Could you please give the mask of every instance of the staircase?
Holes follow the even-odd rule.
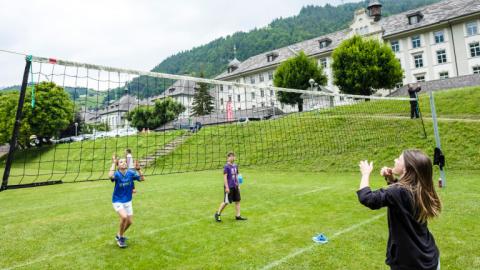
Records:
[[[172,141],[168,143],[161,148],[157,149],[154,154],[144,157],[146,158],[140,159],[138,161],[139,165],[143,168],[148,167],[151,165],[159,158],[167,155],[174,151],[177,147],[183,144],[193,133],[191,132],[187,132],[182,135],[176,138]]]

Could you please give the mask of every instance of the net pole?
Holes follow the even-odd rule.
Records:
[[[433,92],[431,91],[429,94],[431,110],[434,132],[435,137],[436,147],[441,150],[441,146],[440,137],[438,126],[438,122],[437,118],[435,105]],[[439,166],[440,170],[440,178],[441,176],[442,187],[446,187],[446,175],[443,166]]]
[[[0,191],[7,189],[8,181],[13,160],[13,156],[15,151],[15,146],[16,146],[20,128],[21,120],[23,112],[23,108],[25,97],[26,90],[28,82],[29,74],[31,66],[31,57],[27,56],[26,59],[26,63],[24,71],[21,89],[17,108],[16,117],[14,124],[13,132],[11,137],[9,150],[7,158],[3,177],[2,184],[0,188]]]

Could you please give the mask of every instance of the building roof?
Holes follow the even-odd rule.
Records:
[[[157,96],[151,98],[151,100],[154,100],[167,97],[172,97],[182,95],[193,96],[195,93],[195,89],[197,89],[197,83],[193,81],[183,80],[177,80],[161,94]]]
[[[242,73],[270,66],[275,66],[302,51],[303,51],[308,55],[314,55],[329,51],[339,45],[348,34],[350,30],[345,29],[340,31],[325,35],[301,42],[285,47],[263,53],[249,58],[239,64],[237,69],[230,73],[226,71],[217,76],[216,79],[222,79],[235,76]],[[332,41],[327,47],[320,49],[319,42],[321,40],[327,40],[325,39]],[[277,55],[272,62],[268,62],[267,56],[273,53]]]
[[[436,24],[460,17],[480,12],[480,0],[446,0],[434,4],[411,10],[398,14],[383,18],[380,23],[384,31],[384,36],[389,36],[401,33],[407,31],[432,25]],[[410,25],[407,16],[419,13],[424,17],[418,23]]]
[[[446,0],[431,5],[383,18],[377,22],[383,29],[383,36],[389,36],[401,33],[405,31],[428,26],[460,17],[480,12],[480,0]],[[293,56],[300,51],[304,51],[307,55],[311,56],[330,51],[336,48],[343,40],[348,38],[353,30],[351,29],[344,29],[336,32],[324,35],[288,46],[253,56],[238,64],[238,68],[231,72],[225,71],[214,79],[226,79],[239,76],[249,72],[264,68],[272,67],[272,69],[280,63]],[[417,24],[410,25],[407,16],[419,12],[423,17]],[[321,49],[319,45],[319,41],[327,39],[331,40],[331,45]],[[276,53],[279,55],[272,61],[268,63],[267,56],[272,53]],[[375,4],[375,0],[371,3]]]

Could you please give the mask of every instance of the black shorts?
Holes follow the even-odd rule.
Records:
[[[229,203],[236,202],[240,202],[241,198],[240,193],[240,191],[238,187],[234,187],[236,188],[230,188],[229,187],[230,191],[228,194],[224,189],[224,197],[223,202],[228,204]]]

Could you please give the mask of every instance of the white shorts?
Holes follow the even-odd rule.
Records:
[[[117,212],[122,209],[124,209],[129,217],[133,215],[133,210],[132,201],[128,201],[130,202],[122,203],[118,202],[114,203],[112,203],[114,210]]]

